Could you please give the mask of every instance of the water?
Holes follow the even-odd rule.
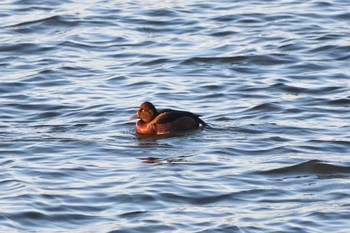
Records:
[[[142,1],[66,0],[62,1],[6,0],[0,2],[0,167],[0,232],[7,232],[241,232],[348,232],[350,228],[350,123],[350,70],[350,25],[349,2],[340,0],[220,1]],[[151,101],[159,108],[174,108],[199,113],[210,127],[170,137],[145,137],[134,134],[134,122],[126,121],[145,100]]]

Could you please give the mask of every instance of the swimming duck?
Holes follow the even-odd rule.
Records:
[[[192,113],[191,112],[166,109],[158,112],[154,105],[149,102],[143,102],[140,106],[136,114],[129,118],[129,120],[136,119],[140,119],[135,126],[136,132],[140,134],[164,134],[176,132],[180,132],[199,128],[200,125],[204,126],[207,125],[204,121],[199,118],[199,116]]]

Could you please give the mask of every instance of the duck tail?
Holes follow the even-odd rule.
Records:
[[[199,123],[203,126],[207,126],[208,124],[198,117],[201,115],[195,115]]]

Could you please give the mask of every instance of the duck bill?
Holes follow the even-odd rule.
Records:
[[[129,120],[139,119],[139,117],[137,113],[136,113],[127,120],[131,121]]]

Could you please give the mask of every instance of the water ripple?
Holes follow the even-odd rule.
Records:
[[[313,175],[326,176],[326,174],[329,178],[331,174],[335,177],[342,174],[348,176],[350,172],[350,167],[329,164],[318,160],[309,160],[311,161],[303,162],[303,163],[291,166],[284,167],[261,172],[259,173],[266,175],[275,175],[279,176],[290,175]]]

